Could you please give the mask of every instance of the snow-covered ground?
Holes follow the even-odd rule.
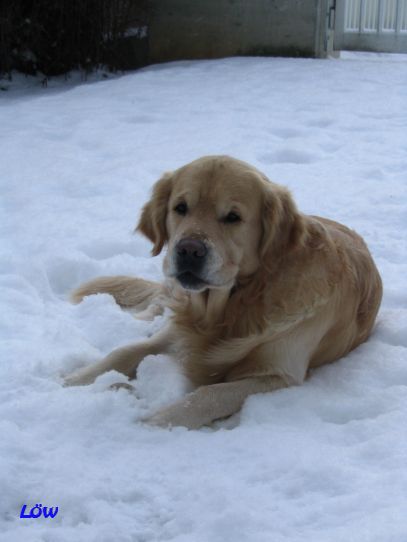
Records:
[[[407,542],[407,235],[407,58],[384,55],[347,55],[339,60],[309,60],[266,58],[243,58],[158,65],[104,82],[41,88],[13,88],[0,94],[1,299],[0,404],[0,537],[2,542],[143,542],[164,541],[191,542],[351,542]],[[327,216],[351,226],[365,237],[384,279],[384,299],[375,331],[369,341],[341,361],[315,372],[304,386],[249,398],[239,416],[200,431],[166,430],[144,426],[137,420],[151,410],[183,395],[186,386],[175,365],[163,356],[150,357],[140,366],[136,397],[125,391],[106,391],[106,385],[119,379],[110,373],[90,387],[62,388],[60,374],[98,359],[115,347],[145,336],[162,326],[163,318],[145,323],[120,310],[109,296],[96,296],[75,307],[67,303],[68,292],[82,281],[98,275],[125,274],[161,279],[161,258],[150,258],[148,241],[132,233],[140,209],[159,174],[205,154],[229,154],[254,164],[272,179],[290,187],[302,211]],[[20,519],[22,504],[60,507],[56,518]]]

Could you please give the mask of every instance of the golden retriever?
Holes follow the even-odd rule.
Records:
[[[114,369],[132,377],[144,356],[165,352],[176,357],[196,389],[182,400],[151,415],[146,421],[161,426],[181,426],[196,428],[237,412],[250,394],[267,392],[303,383],[308,370],[339,359],[367,339],[373,327],[382,296],[382,284],[378,271],[362,238],[352,230],[329,219],[305,215],[299,212],[289,192],[283,187],[269,181],[266,176],[247,163],[225,156],[206,156],[165,175],[156,183],[151,200],[144,206],[137,229],[153,242],[153,256],[168,246],[163,266],[166,282],[161,284],[130,277],[100,277],[74,291],[73,300],[78,303],[84,296],[99,293],[110,293],[120,306],[142,311],[141,317],[151,318],[168,306],[173,310],[168,325],[154,336],[140,343],[117,349],[96,365],[84,368],[66,378],[66,385],[88,384],[105,371]]]

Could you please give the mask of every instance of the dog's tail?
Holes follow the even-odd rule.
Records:
[[[169,303],[169,294],[167,288],[163,285],[159,283],[138,278],[123,276],[113,276],[111,277],[99,277],[83,284],[72,292],[70,298],[74,304],[80,303],[84,297],[100,293],[106,293],[112,295],[117,303],[123,308],[132,309],[143,314],[137,314],[137,318],[147,319],[151,319],[158,314],[162,314],[165,308]]]

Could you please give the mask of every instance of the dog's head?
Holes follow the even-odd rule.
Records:
[[[164,273],[169,277],[176,278],[184,289],[200,291],[210,288],[231,288],[238,278],[247,277],[255,273],[261,266],[272,267],[284,251],[290,250],[301,241],[304,231],[303,221],[286,189],[268,181],[266,177],[247,163],[225,156],[208,156],[196,160],[172,173],[167,173],[155,184],[151,200],[144,206],[137,229],[154,242],[153,255],[159,254],[164,245],[168,243],[168,249],[164,262]]]

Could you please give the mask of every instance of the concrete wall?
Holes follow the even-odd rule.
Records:
[[[182,59],[196,59],[243,55],[264,55],[326,57],[325,46],[326,6],[328,0],[151,0],[153,12],[152,19],[149,29],[149,59],[151,63]]]

